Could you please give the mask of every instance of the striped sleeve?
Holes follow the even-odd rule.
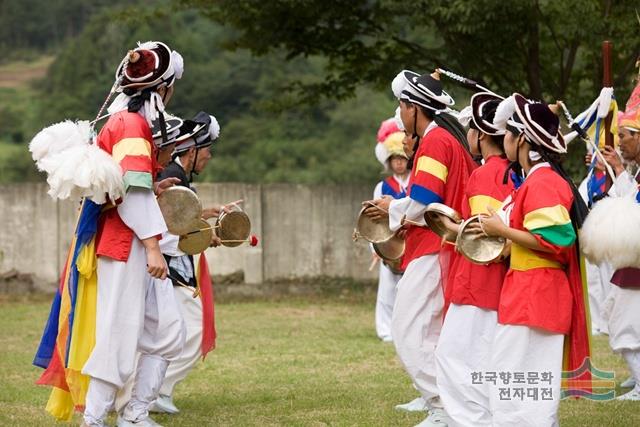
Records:
[[[413,173],[414,175],[410,193],[410,197],[414,200],[426,205],[436,202],[442,204],[445,194],[444,194],[449,172],[448,167],[450,160],[450,154],[443,143],[437,139],[425,137],[425,140],[421,143],[415,163]]]
[[[540,237],[545,241],[553,245],[564,247],[570,246],[576,241],[576,234],[571,223],[571,218],[567,209],[562,203],[558,203],[558,199],[554,202],[550,196],[553,196],[546,193],[548,199],[547,203],[542,202],[536,207],[527,211],[524,217],[524,227],[533,234]]]
[[[112,151],[112,156],[121,167],[123,174],[123,178],[126,192],[131,187],[152,189],[153,179],[153,172],[151,143],[144,138],[139,137],[133,138],[124,138],[114,144]]]

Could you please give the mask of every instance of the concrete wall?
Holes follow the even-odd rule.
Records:
[[[258,185],[232,184],[201,184],[196,187],[204,207],[214,203],[225,203],[240,199],[244,200],[244,209],[252,220],[252,233],[260,237],[260,245],[254,248],[244,245],[234,248],[214,248],[207,250],[207,257],[212,274],[228,274],[244,270],[246,280],[255,283],[271,279],[326,275],[359,278],[374,278],[376,273],[367,271],[371,257],[368,247],[363,242],[353,243],[352,234],[361,201],[370,198],[371,190],[368,186],[310,186],[283,184]],[[48,195],[46,184],[14,184],[0,186],[0,274],[12,270],[33,275],[43,282],[52,283],[56,281],[67,253],[77,214],[78,203],[53,201]]]

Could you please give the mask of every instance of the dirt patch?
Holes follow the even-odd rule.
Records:
[[[35,61],[25,62],[22,61],[10,63],[0,66],[0,88],[15,88],[27,85],[31,81],[45,77],[47,73],[48,67],[52,64],[54,57],[46,56]]]

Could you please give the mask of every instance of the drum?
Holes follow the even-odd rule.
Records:
[[[195,221],[200,219],[202,215],[202,206],[200,201],[195,192],[184,186],[174,186],[165,190],[158,198],[158,203],[169,232],[176,235],[182,235],[191,231]]]
[[[390,229],[388,225],[388,221],[375,222],[363,213],[370,206],[366,206],[361,209],[358,216],[356,226],[353,236],[356,241],[360,236],[371,243],[379,243],[387,241],[395,235],[395,232]]]
[[[456,241],[457,250],[471,262],[482,265],[491,263],[499,259],[506,246],[506,239],[499,237],[491,237],[483,235],[473,235],[468,232],[468,226],[479,222],[479,214],[468,219],[461,224]]]
[[[186,234],[180,236],[178,247],[184,253],[191,255],[199,254],[205,250],[210,246],[213,233],[212,228],[208,222],[200,218],[192,223],[190,231]]]
[[[233,205],[233,210],[229,212],[222,212],[218,218],[214,227],[216,235],[222,240],[222,245],[229,247],[235,247],[240,245],[249,238],[251,230],[251,225],[250,220],[246,213],[242,211],[239,207]]]
[[[394,234],[389,240],[382,242],[372,244],[373,248],[377,255],[381,258],[383,262],[390,270],[396,274],[402,274],[403,270],[401,269],[402,259],[405,249],[405,240]]]
[[[447,241],[452,243],[456,241],[457,234],[447,229],[443,223],[442,216],[447,217],[457,224],[461,223],[462,221],[461,215],[453,209],[443,204],[437,203],[430,203],[427,207],[424,217],[425,220],[428,225],[434,232]]]

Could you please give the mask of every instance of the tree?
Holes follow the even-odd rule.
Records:
[[[506,94],[516,91],[537,99],[567,99],[582,108],[597,95],[601,85],[599,51],[603,39],[611,39],[615,45],[614,72],[624,98],[631,88],[627,84],[634,62],[640,54],[640,28],[636,16],[634,1],[588,0],[527,0],[507,2],[500,0],[280,0],[265,2],[258,0],[176,0],[184,7],[195,7],[215,22],[234,27],[236,35],[226,43],[230,48],[245,48],[262,55],[284,49],[288,58],[322,56],[328,59],[324,80],[319,83],[291,82],[290,87],[311,103],[323,95],[339,99],[353,95],[356,87],[366,84],[385,89],[399,69],[408,68],[424,72],[440,66],[485,82],[496,91]]]

